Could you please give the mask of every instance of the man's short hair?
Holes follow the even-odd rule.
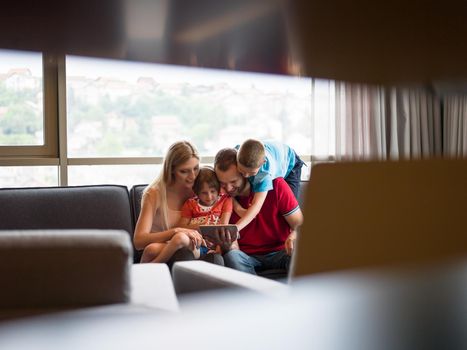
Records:
[[[241,145],[237,154],[237,161],[246,168],[250,168],[255,169],[260,167],[263,163],[265,156],[265,150],[264,145],[260,141],[253,139],[248,139]]]
[[[225,148],[218,151],[218,152],[215,157],[214,164],[214,169],[218,169],[221,171],[227,171],[231,166],[232,165],[237,165],[237,150],[233,148]]]

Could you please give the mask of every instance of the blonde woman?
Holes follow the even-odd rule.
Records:
[[[193,145],[186,141],[180,141],[170,146],[163,163],[163,169],[161,173],[143,192],[140,214],[136,225],[134,237],[134,246],[139,250],[144,249],[141,260],[142,263],[155,262],[168,262],[176,252],[182,249],[187,249],[193,253],[193,258],[199,258],[199,248],[202,242],[202,237],[198,231],[177,226],[180,219],[182,206],[187,199],[194,196],[192,188],[199,171],[199,154]]]

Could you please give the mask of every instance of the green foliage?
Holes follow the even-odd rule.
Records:
[[[0,144],[5,145],[24,145],[36,144],[36,132],[40,131],[43,127],[41,109],[36,106],[34,99],[36,92],[30,89],[26,89],[17,91],[13,91],[7,88],[3,82],[0,85],[0,106],[2,113],[0,116]]]

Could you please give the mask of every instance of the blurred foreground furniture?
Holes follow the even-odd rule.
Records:
[[[101,307],[97,312],[84,309],[0,323],[0,349],[71,350],[160,348],[165,349],[218,349],[221,343],[223,349],[277,349],[364,350],[467,349],[465,298],[467,294],[466,260],[451,264],[442,264],[429,268],[395,271],[376,270],[371,272],[348,272],[321,274],[297,279],[288,294],[269,296],[237,290],[225,290],[214,292],[193,294],[182,301],[180,313],[158,313],[121,312],[114,306]],[[193,341],[204,333],[210,341]],[[239,334],[235,339],[231,338],[233,334]]]
[[[288,287],[284,284],[265,278],[217,265],[212,264],[202,261],[184,261],[182,262],[175,262],[172,271],[174,287],[178,296],[187,293],[216,290],[226,288],[243,289],[264,294],[275,294],[284,292]]]
[[[130,299],[130,284],[131,246],[125,232],[109,230],[75,230],[67,231],[49,230],[31,230],[27,231],[5,231],[0,236],[0,273],[2,284],[7,287],[1,289],[0,305],[1,309],[8,308],[21,307],[32,308],[38,305],[45,307],[75,307],[126,302]]]
[[[18,317],[32,314],[79,308],[116,304],[130,308],[137,306],[144,309],[177,311],[178,305],[169,271],[165,264],[132,265],[132,246],[127,232],[115,230],[24,230],[22,231],[3,231],[0,237],[0,275],[3,287],[0,291],[0,318]]]

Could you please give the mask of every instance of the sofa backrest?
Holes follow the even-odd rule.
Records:
[[[0,189],[0,201],[1,205],[0,216],[0,230],[52,229],[117,229],[126,231],[132,239],[134,226],[127,187],[116,185],[97,185],[93,186],[46,187],[34,188],[8,188]]]
[[[139,185],[134,185],[130,190],[130,198],[132,217],[133,221],[136,225],[141,209],[141,205],[142,195],[144,190],[147,186],[147,184],[141,184]],[[139,262],[141,258],[142,252],[143,251],[135,251],[134,257],[135,261],[135,262]]]
[[[141,184],[137,185],[134,185],[130,190],[130,199],[133,218],[135,225],[137,221],[141,210],[141,205],[142,195],[144,190],[147,186],[147,184]]]

